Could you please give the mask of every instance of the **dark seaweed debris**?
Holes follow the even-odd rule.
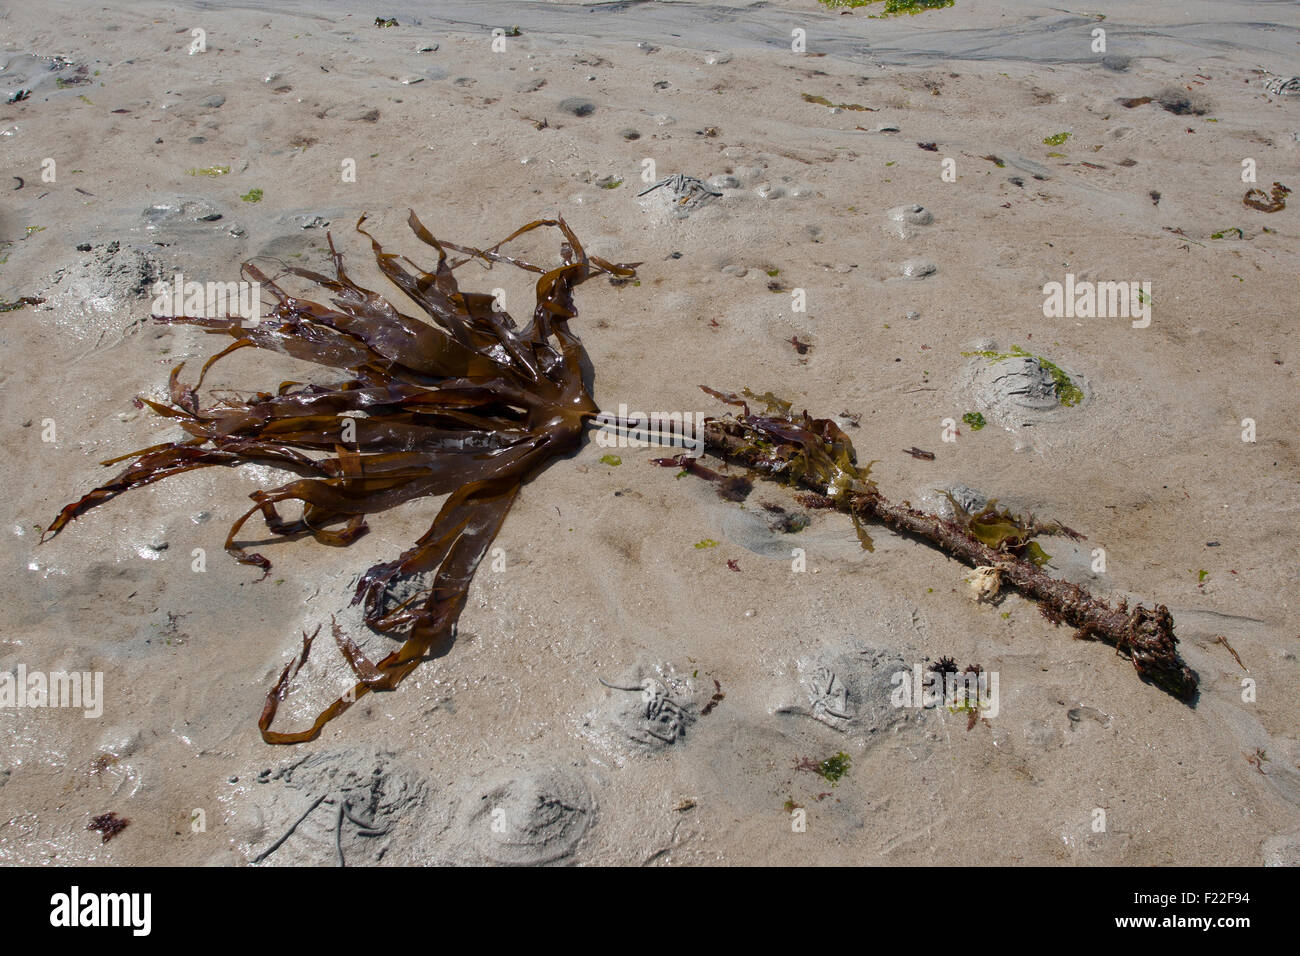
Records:
[[[666,467],[677,467],[682,469],[682,474],[689,473],[718,484],[718,494],[725,500],[740,502],[746,499],[752,489],[752,480],[746,475],[729,476],[721,474],[699,463],[698,459],[682,454],[668,458],[651,459],[651,463]]]
[[[118,817],[115,812],[109,812],[92,818],[86,829],[93,832],[99,832],[102,836],[101,843],[107,843],[130,824],[131,820]]]
[[[40,297],[26,296],[21,296],[11,302],[0,299],[0,312],[5,312],[14,311],[22,308],[27,305],[38,305],[44,303],[46,300]]]
[[[726,695],[721,688],[720,682],[715,678],[713,682],[715,686],[715,692],[701,710],[701,716],[707,716],[716,708],[719,703],[725,699]]]
[[[1257,188],[1249,190],[1243,199],[1243,203],[1247,206],[1268,213],[1273,213],[1286,208],[1286,197],[1292,192],[1289,188],[1278,182],[1274,182],[1271,191],[1271,196],[1262,190]]]
[[[178,365],[170,377],[171,404],[142,400],[193,436],[185,441],[163,443],[104,463],[134,459],[121,474],[63,509],[41,540],[56,536],[70,520],[124,492],[193,469],[217,465],[269,464],[303,476],[276,489],[252,492],[253,506],[232,524],[225,547],[236,560],[269,571],[269,559],[238,546],[235,537],[248,519],[259,512],[273,535],[310,535],[323,544],[346,546],[367,532],[366,516],[417,498],[448,495],[428,530],[395,560],[373,566],[361,576],[352,604],[363,603],[366,623],[377,631],[406,637],[402,647],[373,664],[336,623],[333,635],[359,682],[320,714],[309,729],[285,734],[269,728],[316,635],[304,636],[301,657],[288,665],[269,694],[258,725],[267,743],[297,743],[314,739],[325,725],[370,690],[391,690],[432,651],[450,644],[475,570],[497,534],[522,483],[553,459],[578,448],[586,424],[599,413],[582,376],[586,351],[567,323],[576,315],[572,288],[594,275],[632,276],[636,265],[615,265],[587,254],[563,219],[532,221],[485,251],[436,240],[412,211],[407,222],[418,239],[438,253],[432,273],[384,250],[363,228],[381,271],[437,324],[403,314],[381,296],[354,283],[329,237],[336,279],[298,267],[285,271],[329,291],[329,306],[291,296],[250,262],[242,270],[277,299],[266,320],[248,329],[239,319],[154,317],[159,321],[197,325],[236,341],[206,362],[194,387],[182,384]],[[197,392],[213,362],[244,347],[257,347],[348,372],[340,384],[282,383],[277,390],[201,408]],[[521,330],[489,294],[461,292],[453,271],[471,261],[508,264],[538,275],[533,321]],[[561,232],[561,265],[547,269],[500,252],[511,240],[544,226]],[[282,518],[277,504],[302,502],[301,518]]]

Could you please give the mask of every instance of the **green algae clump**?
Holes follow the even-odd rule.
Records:
[[[817,772],[822,777],[835,786],[844,775],[849,771],[851,763],[850,755],[842,751],[820,762]]]

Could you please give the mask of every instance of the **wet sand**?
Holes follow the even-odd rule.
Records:
[[[1293,75],[1299,29],[1287,4],[1101,5],[1106,17],[980,2],[889,21],[829,13],[810,3],[573,5],[491,2],[390,5],[385,29],[339,5],[58,4],[9,10],[0,21],[1,92],[32,91],[0,109],[0,300],[43,296],[45,303],[0,314],[0,419],[7,428],[0,669],[103,673],[102,717],[69,708],[0,707],[0,863],[244,864],[257,859],[320,797],[322,801],[264,863],[333,864],[340,805],[385,831],[376,841],[343,816],[350,863],[1249,864],[1300,862],[1300,736],[1295,732],[1299,642],[1288,605],[1296,582],[1295,297],[1298,204],[1270,214],[1243,205],[1242,160],[1255,160],[1259,188],[1296,183],[1300,96],[1270,94],[1264,82]],[[1143,683],[1115,651],[1051,626],[1020,596],[980,605],[966,597],[968,568],[878,527],[868,554],[845,516],[802,509],[785,489],[761,482],[744,507],[648,461],[662,450],[587,446],[527,484],[498,537],[504,568],[480,568],[454,646],[390,693],[371,695],[300,749],[264,745],[255,724],[266,694],[308,630],[345,615],[356,575],[398,554],[428,527],[438,502],[417,502],[371,518],[371,533],[344,550],[304,540],[267,544],[269,578],[226,557],[221,544],[252,491],[288,480],[270,468],[199,470],[120,497],[38,546],[57,510],[115,473],[97,462],[180,435],[132,399],[164,399],[176,363],[189,383],[221,340],[149,321],[153,283],[176,274],[225,283],[254,255],[323,269],[327,229],[360,282],[414,311],[377,271],[357,218],[392,252],[424,256],[404,223],[411,208],[437,236],[485,247],[531,219],[562,214],[593,254],[640,265],[637,283],[588,282],[576,295],[600,407],[718,415],[724,409],[697,388],[770,390],[819,416],[838,416],[885,495],[935,508],[954,484],[1081,531],[1087,541],[1044,540],[1054,571],[1108,599],[1167,603],[1202,695],[1192,708]],[[1084,391],[1079,404],[971,428],[984,352],[1016,347],[1052,361]],[[945,656],[999,675],[998,713],[968,728],[967,713],[888,707],[891,675]],[[1150,282],[1151,319],[1045,317],[1043,286],[1069,276],[1084,282]],[[324,638],[281,709],[279,727],[299,727],[349,685],[346,665]],[[204,390],[248,392],[323,372],[248,349],[216,365]],[[466,288],[500,289],[517,320],[532,308],[528,276],[465,267]],[[655,181],[682,172],[721,194],[680,217]],[[641,697],[620,687],[651,679],[683,717],[648,724]],[[108,844],[85,826],[110,810],[132,823]],[[803,531],[773,531],[765,502],[809,517]],[[803,768],[841,753],[851,762],[836,783]],[[550,238],[521,246],[532,259],[559,262]],[[901,229],[889,210],[914,204],[929,212]],[[1107,53],[1091,52],[1094,28],[1107,30]],[[791,30],[806,30],[806,53],[791,52]],[[394,645],[364,635],[372,658]]]

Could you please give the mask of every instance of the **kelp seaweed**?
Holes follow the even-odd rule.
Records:
[[[523,482],[553,459],[578,448],[586,424],[599,413],[582,375],[586,351],[567,323],[577,314],[572,289],[593,275],[633,276],[637,264],[617,265],[587,254],[563,219],[532,221],[487,250],[437,240],[411,211],[408,222],[416,237],[438,253],[435,269],[426,273],[408,258],[386,253],[358,220],[357,231],[369,238],[378,266],[435,324],[402,313],[380,295],[353,282],[329,237],[336,278],[292,266],[285,271],[329,292],[329,305],[293,297],[250,262],[243,273],[269,291],[277,303],[259,326],[245,329],[239,319],[155,316],[156,321],[191,324],[236,340],[206,362],[194,387],[181,384],[179,364],[170,375],[170,405],[143,399],[155,412],[178,423],[192,438],[160,444],[104,463],[134,459],[118,476],[63,509],[41,539],[56,536],[71,520],[123,492],[208,465],[268,464],[303,476],[280,487],[251,493],[254,505],[230,527],[225,548],[237,561],[269,571],[270,561],[237,545],[235,537],[248,519],[259,512],[273,535],[310,535],[324,544],[346,546],[368,531],[365,517],[426,496],[448,495],[428,530],[397,559],[371,567],[361,576],[352,604],[363,603],[366,623],[376,631],[405,637],[401,647],[373,664],[336,623],[333,635],[358,682],[303,731],[284,733],[269,729],[290,682],[306,659],[315,635],[304,635],[302,654],[287,666],[268,695],[258,726],[268,744],[307,742],[369,690],[392,690],[427,654],[451,641],[474,572],[500,528]],[[197,393],[214,362],[244,347],[262,348],[349,373],[337,384],[285,382],[275,391],[201,407]],[[470,262],[504,263],[538,275],[533,320],[521,330],[489,294],[461,292],[453,271]],[[546,269],[499,251],[510,241],[544,226],[562,234],[560,266]],[[301,501],[301,518],[283,518],[276,505]]]
[[[1004,583],[1038,603],[1041,614],[1052,623],[1073,625],[1076,639],[1101,639],[1129,658],[1138,674],[1179,699],[1190,702],[1197,697],[1199,678],[1179,657],[1173,619],[1165,605],[1129,607],[1123,599],[1115,606],[1090,594],[1085,588],[1050,577],[1040,566],[1032,539],[1042,532],[1082,537],[1064,525],[1039,523],[998,510],[994,501],[973,516],[960,508],[954,521],[888,501],[867,476],[869,468],[859,468],[851,441],[833,422],[790,413],[791,404],[766,396],[768,413],[754,416],[743,398],[701,386],[706,393],[744,409],[743,413],[704,420],[704,446],[707,453],[808,490],[797,498],[808,507],[832,507],[851,516],[865,547],[869,546],[863,522],[876,520],[902,535],[920,540],[973,567],[994,572],[998,588]]]

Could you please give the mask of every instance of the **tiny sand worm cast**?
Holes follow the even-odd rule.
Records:
[[[285,733],[269,729],[290,682],[307,658],[316,633],[303,635],[303,648],[270,690],[258,724],[265,742],[290,745],[316,739],[322,728],[370,690],[391,690],[430,653],[451,643],[474,573],[498,532],[522,484],[555,458],[579,448],[586,424],[599,414],[583,375],[586,351],[567,323],[577,315],[572,289],[594,275],[630,278],[639,264],[614,264],[587,253],[564,219],[535,220],[486,250],[439,241],[411,211],[407,222],[418,239],[437,251],[437,265],[427,273],[408,258],[386,253],[358,221],[355,229],[369,239],[379,269],[433,321],[404,315],[381,295],[356,284],[344,270],[343,257],[327,237],[336,278],[292,266],[284,271],[329,291],[329,305],[291,296],[249,261],[242,270],[277,300],[265,321],[248,329],[240,319],[154,316],[155,321],[195,325],[236,340],[205,363],[193,388],[180,383],[181,364],[169,376],[170,404],[140,399],[158,414],[174,420],[192,438],[155,445],[102,463],[132,462],[120,475],[65,507],[42,536],[42,543],[58,534],[72,519],[126,491],[187,471],[210,466],[270,465],[302,476],[275,489],[252,492],[253,506],[232,524],[224,546],[237,561],[269,571],[269,559],[240,547],[234,538],[248,519],[260,512],[270,532],[284,537],[310,533],[318,542],[345,547],[367,532],[366,516],[425,496],[447,496],[428,530],[396,560],[375,565],[362,574],[351,603],[362,603],[369,628],[406,638],[402,646],[374,664],[335,622],[333,634],[358,683],[324,710],[307,730]],[[260,348],[343,371],[350,377],[332,385],[285,381],[276,390],[201,408],[197,392],[213,363],[245,347]],[[492,294],[461,292],[453,271],[471,261],[506,264],[538,275],[532,322],[520,330]],[[556,228],[562,235],[560,266],[547,269],[501,252],[503,246],[538,228]],[[300,519],[283,519],[275,506],[288,501],[302,502]]]

